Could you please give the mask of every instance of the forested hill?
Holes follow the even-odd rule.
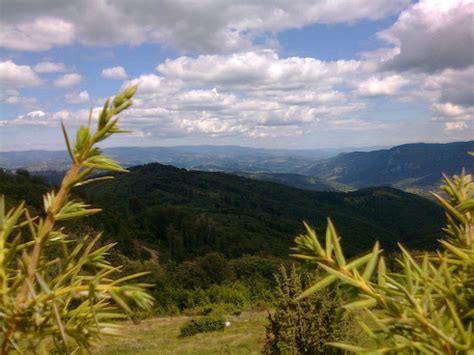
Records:
[[[306,220],[321,230],[328,215],[333,219],[342,236],[345,249],[351,253],[356,253],[370,248],[374,240],[380,240],[386,249],[392,249],[398,240],[410,247],[433,246],[440,233],[443,217],[442,210],[432,202],[418,196],[390,188],[370,188],[348,193],[305,191],[270,182],[258,181],[229,174],[191,171],[154,163],[131,168],[129,173],[116,176],[114,180],[87,186],[82,191],[86,200],[104,209],[102,213],[89,219],[93,225],[106,231],[106,235],[117,240],[124,252],[135,253],[140,245],[157,249],[161,256],[180,260],[213,251],[219,251],[231,257],[247,254],[264,253],[287,256],[296,234],[303,231],[302,221]]]
[[[443,144],[427,144],[423,143],[402,145],[389,149],[364,152],[343,153],[333,158],[317,162],[310,168],[306,170],[306,174],[320,177],[355,187],[361,187],[381,185],[388,185],[403,189],[421,189],[426,190],[439,185],[443,173],[448,175],[459,174],[462,166],[472,173],[474,167],[472,158],[466,152],[474,150],[474,141]]]
[[[25,201],[29,207],[36,211],[41,211],[43,204],[43,195],[51,188],[42,177],[35,176],[31,176],[29,172],[25,170],[19,170],[15,173],[5,169],[0,169],[0,193],[6,196],[7,209],[15,206],[22,201]]]

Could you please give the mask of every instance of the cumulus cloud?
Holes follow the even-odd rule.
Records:
[[[448,69],[441,72],[430,75],[425,78],[424,85],[424,89],[431,93],[434,99],[435,100],[441,103],[451,103],[456,105],[467,106],[474,105],[474,65],[464,70],[456,70]]]
[[[114,79],[118,80],[127,78],[127,74],[124,68],[120,66],[115,67],[103,69],[101,75],[103,78],[110,79]]]
[[[34,87],[42,84],[40,79],[31,68],[30,66],[22,65],[18,65],[10,60],[0,62],[0,81],[3,88],[11,88]]]
[[[369,78],[369,79],[362,82],[358,85],[358,93],[363,96],[382,96],[386,95],[389,96],[397,94],[401,88],[409,83],[409,80],[401,76],[397,75],[392,75],[381,79],[374,77]]]
[[[313,84],[316,80],[320,86],[337,84],[349,79],[351,74],[370,69],[368,65],[359,61],[351,60],[341,60],[330,62],[326,62],[313,58],[307,58],[293,57],[281,59],[275,51],[269,50],[240,53],[229,55],[202,55],[196,58],[187,57],[183,56],[173,60],[167,60],[156,68],[164,77],[194,83],[212,83],[216,85],[228,87],[245,87],[251,90],[273,87],[275,89],[291,89],[306,84]]]
[[[445,125],[445,129],[448,131],[452,131],[463,130],[467,128],[468,128],[468,126],[466,122],[462,122],[446,122]]]
[[[82,76],[76,73],[70,73],[64,75],[60,77],[54,81],[54,85],[59,88],[61,88],[73,86],[78,84],[83,80]]]
[[[451,104],[452,103],[446,103],[444,104],[435,104],[433,105],[436,111],[437,111],[444,116],[452,117],[456,117],[459,119],[468,119],[470,115],[470,114],[474,113],[474,110],[460,106]]]
[[[296,135],[324,129],[337,128],[341,125],[334,122],[340,122],[350,115],[355,116],[360,111],[366,108],[366,104],[338,89],[342,87],[348,87],[351,80],[360,76],[373,75],[374,65],[357,61],[342,61],[326,62],[311,58],[280,58],[273,50],[244,52],[230,55],[204,55],[194,58],[185,56],[167,61],[156,68],[160,75],[146,74],[124,83],[124,87],[131,84],[138,84],[138,92],[134,107],[126,113],[124,122],[154,135],[175,136],[239,137],[262,138]],[[358,129],[371,129],[369,124],[360,124]],[[372,128],[381,128],[377,124]],[[359,122],[365,122],[361,117]]]
[[[27,113],[27,114],[19,116],[12,120],[4,121],[4,125],[23,126],[50,126],[55,123],[53,123],[45,112],[40,110],[36,110]]]
[[[62,63],[57,63],[48,61],[44,61],[39,63],[34,66],[34,71],[38,73],[51,73],[64,72],[65,70],[65,65]]]
[[[472,132],[474,121],[474,104],[466,107],[449,103],[436,103],[432,106],[435,114],[433,118],[436,121],[444,121],[444,127],[446,131],[461,131]]]
[[[38,104],[38,100],[34,97],[28,97],[22,96],[18,90],[10,89],[0,89],[0,102],[9,105],[15,105],[27,107],[36,107]]]
[[[267,43],[275,40],[273,33],[316,23],[324,24],[349,23],[364,19],[377,20],[398,12],[409,4],[409,0],[388,1],[384,0],[354,0],[347,2],[336,2],[329,0],[323,0],[315,2],[267,1],[241,1],[225,2],[217,0],[205,1],[169,1],[151,2],[146,0],[126,1],[79,0],[70,2],[67,7],[60,0],[44,0],[30,3],[13,1],[2,4],[2,12],[1,45],[7,48],[23,50],[46,50],[54,46],[69,44],[75,39],[85,44],[103,45],[126,44],[134,45],[147,42],[157,42],[178,50],[213,53],[222,53],[248,49],[254,46],[256,37],[266,37]]]
[[[79,93],[69,93],[64,96],[66,102],[74,104],[78,104],[88,102],[89,100],[89,95],[87,91],[83,91]]]
[[[474,2],[467,0],[422,0],[402,12],[393,26],[379,33],[380,37],[399,48],[399,53],[395,55],[384,63],[383,68],[387,70],[403,71],[412,69],[427,72],[433,72],[446,69],[464,69],[474,64],[474,33],[473,28]]]
[[[140,84],[134,106],[124,114],[123,126],[136,131],[135,137],[149,138],[192,137],[235,137],[248,140],[318,134],[329,131],[354,131],[391,130],[397,123],[373,119],[371,115],[382,95],[384,100],[411,101],[432,109],[432,116],[423,118],[441,130],[457,133],[472,127],[474,94],[474,63],[472,59],[472,1],[393,1],[373,0],[297,2],[241,1],[231,4],[216,0],[193,2],[172,1],[154,2],[139,0],[133,2],[93,0],[74,1],[63,7],[58,0],[43,0],[32,2],[12,1],[2,5],[0,45],[11,49],[37,51],[78,42],[88,45],[103,45],[155,43],[185,52],[158,65],[154,73],[145,73],[129,79],[125,70],[120,66],[102,69],[102,77],[108,79],[127,80],[123,85]],[[362,19],[376,20],[404,10],[392,26],[379,34],[389,47],[361,53],[358,60],[340,60],[324,61],[319,58],[283,57],[278,54],[277,34],[287,29],[298,29],[311,24],[352,23]],[[0,63],[0,81],[9,83],[9,87],[0,94],[0,101],[14,105],[33,105],[34,99],[22,94],[19,89],[42,83],[35,73],[65,72],[64,64],[45,61],[31,68],[8,61],[4,69]],[[19,116],[9,121],[11,125],[57,125],[61,118],[73,126],[87,120],[88,110],[63,110],[55,112]],[[54,80],[55,87],[72,87],[84,80],[78,73],[68,73]],[[87,91],[64,94],[64,100],[69,103],[84,103],[90,99]],[[42,35],[37,40],[34,31]]]
[[[54,112],[47,112],[40,110],[31,111],[23,115],[20,115],[12,119],[0,121],[5,126],[30,126],[53,127],[57,127],[61,120],[74,127],[78,126],[79,124],[87,122],[90,110],[80,109],[82,110],[62,110]],[[101,108],[98,107],[93,109],[93,118],[96,119]]]
[[[75,29],[73,24],[62,19],[58,18],[45,17],[47,14],[37,18],[21,20],[15,23],[8,23],[7,15],[3,10],[3,3],[2,5],[2,22],[0,25],[0,46],[8,49],[28,51],[45,51],[57,46],[64,46],[72,43],[75,35]]]

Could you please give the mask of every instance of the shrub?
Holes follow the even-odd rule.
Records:
[[[385,260],[377,242],[370,253],[350,261],[346,261],[340,245],[340,238],[329,219],[324,246],[313,229],[306,225],[307,234],[297,237],[294,257],[306,261],[313,267],[319,266],[326,271],[327,275],[300,295],[300,299],[320,291],[339,280],[355,291],[355,297],[344,307],[349,310],[364,310],[369,321],[359,320],[361,327],[373,340],[376,345],[373,350],[353,345],[338,343],[330,344],[336,347],[354,352],[395,353],[456,354],[474,354],[474,185],[470,175],[460,174],[452,179],[445,177],[443,188],[447,195],[447,200],[436,194],[433,195],[446,210],[447,225],[444,229],[447,238],[440,240],[440,250],[432,255],[426,253],[419,257],[415,257],[400,244],[401,255],[397,261],[401,267],[400,271],[387,272]]]
[[[71,145],[66,129],[62,127],[72,164],[58,190],[47,193],[43,196],[44,214],[36,217],[31,216],[24,203],[6,212],[4,196],[0,196],[0,304],[1,354],[6,354],[13,348],[22,353],[46,353],[49,347],[54,346],[59,353],[66,353],[90,347],[102,334],[117,334],[117,325],[111,321],[130,315],[134,306],[147,311],[152,305],[153,299],[144,289],[144,284],[129,282],[147,273],[133,274],[113,280],[121,268],[111,265],[106,258],[113,244],[99,245],[100,234],[93,237],[87,235],[77,238],[67,235],[58,223],[92,215],[101,211],[73,198],[70,193],[72,188],[94,181],[106,179],[110,177],[91,177],[96,170],[120,172],[124,171],[117,162],[103,155],[95,144],[120,131],[115,116],[130,106],[137,87],[131,87],[116,96],[111,103],[108,99],[99,115],[96,131],[91,128],[91,115],[87,126],[82,126],[78,129],[75,142]]]
[[[284,267],[281,267],[279,274],[275,274],[277,285],[277,296],[274,313],[269,315],[269,324],[266,328],[266,341],[264,353],[269,354],[313,354],[330,353],[337,354],[338,350],[328,349],[325,342],[345,340],[350,332],[350,321],[341,309],[342,301],[337,289],[323,290],[311,296],[301,300],[295,298],[315,279],[309,275],[297,273],[294,265],[289,275]]]
[[[220,331],[224,330],[225,326],[223,319],[210,316],[206,316],[200,318],[192,319],[187,322],[181,327],[180,332],[180,337],[186,337],[201,333],[207,332]]]
[[[232,304],[239,307],[245,307],[250,305],[249,289],[244,285],[240,282],[234,282],[232,283],[226,283],[222,285],[214,285],[207,289],[206,293],[211,303],[223,303]]]

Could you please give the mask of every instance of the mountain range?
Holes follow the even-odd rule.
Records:
[[[469,173],[474,172],[474,159],[466,153],[474,150],[474,141],[467,142],[457,142],[445,144],[429,144],[423,143],[402,145],[387,149],[365,152],[342,153],[335,157],[318,161],[304,171],[305,175],[313,176],[357,188],[372,186],[390,186],[412,192],[424,194],[429,190],[437,190],[441,181],[442,174],[452,175],[460,173],[463,167]]]
[[[351,191],[362,187],[379,186],[390,186],[429,197],[429,191],[438,190],[443,173],[450,175],[459,173],[464,167],[469,173],[473,172],[473,162],[466,152],[474,150],[474,141],[441,144],[418,143],[402,145],[387,149],[353,151],[335,150],[301,150],[263,149],[233,146],[188,146],[166,147],[129,147],[105,148],[104,152],[127,167],[156,162],[190,170],[227,172],[258,180],[277,182],[285,185],[309,190],[326,191]],[[61,177],[61,172],[67,168],[69,161],[67,153],[59,151],[25,151],[21,152],[0,152],[0,167],[11,169],[25,168],[48,178],[50,182],[57,182]]]
[[[211,171],[227,171],[232,170],[262,172],[293,172],[301,170],[317,160],[329,158],[343,152],[351,151],[351,149],[325,149],[303,150],[269,149],[234,146],[218,146],[198,145],[196,146],[155,147],[125,147],[105,148],[103,153],[117,160],[123,165],[127,167],[154,162],[171,165],[182,168]],[[69,163],[69,157],[66,151],[29,150],[25,151],[0,152],[0,167],[11,169],[25,168],[30,171],[40,171],[53,170],[60,171],[66,169]]]

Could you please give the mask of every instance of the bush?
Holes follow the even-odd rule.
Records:
[[[222,331],[224,330],[225,326],[223,319],[209,316],[205,316],[200,318],[192,319],[187,322],[181,327],[180,332],[180,337],[186,337],[205,332]]]
[[[294,257],[307,261],[311,267],[321,266],[328,273],[325,277],[305,291],[300,297],[306,297],[327,287],[338,280],[342,282],[350,288],[355,296],[345,308],[349,310],[364,310],[370,322],[360,320],[361,327],[373,341],[375,349],[368,349],[360,346],[338,343],[332,345],[352,352],[391,353],[460,354],[474,354],[474,186],[471,176],[463,173],[451,179],[445,177],[443,188],[447,195],[447,200],[435,194],[433,195],[446,210],[447,226],[443,229],[447,238],[440,240],[441,248],[436,254],[426,254],[416,257],[400,244],[401,256],[396,260],[402,268],[394,272],[387,272],[386,263],[377,242],[371,252],[352,261],[346,261],[340,245],[340,238],[329,219],[326,232],[325,245],[321,243],[314,230],[307,226],[307,234],[297,237]]]
[[[221,285],[214,285],[209,288],[206,293],[211,303],[223,303],[232,304],[239,307],[245,307],[250,305],[249,289],[244,285],[240,282],[235,282],[233,283],[228,283]]]
[[[331,341],[339,341],[345,339],[350,332],[350,321],[341,309],[342,301],[337,289],[324,290],[302,300],[296,300],[304,288],[311,284],[315,277],[310,275],[297,273],[294,265],[289,275],[284,267],[281,267],[279,274],[275,275],[277,286],[277,296],[274,314],[269,314],[269,324],[266,328],[266,341],[264,353],[269,354],[315,354],[328,353],[335,354],[340,353],[329,348],[324,344]]]

